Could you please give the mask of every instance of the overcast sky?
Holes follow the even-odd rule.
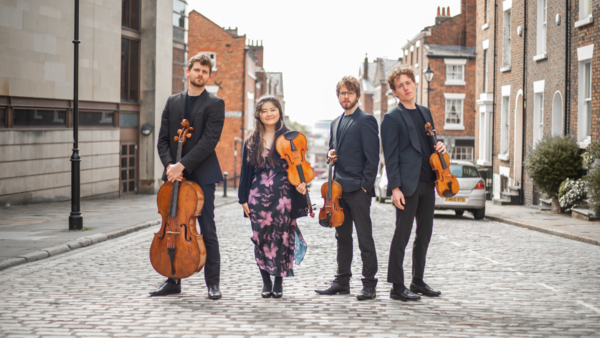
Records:
[[[452,17],[460,13],[460,0],[429,0],[393,1],[371,0],[356,1],[310,0],[301,2],[281,0],[239,0],[217,1],[188,0],[188,11],[195,10],[203,14],[221,27],[238,27],[238,34],[246,34],[247,40],[262,40],[264,48],[264,68],[268,71],[282,71],[283,77],[286,113],[294,121],[309,125],[320,119],[332,119],[343,112],[335,95],[335,84],[345,75],[358,76],[359,67],[367,53],[370,62],[377,57],[396,59],[401,56],[401,47],[426,26],[433,25],[438,6],[449,6]]]

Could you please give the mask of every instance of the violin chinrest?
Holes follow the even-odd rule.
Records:
[[[288,140],[292,140],[296,138],[298,136],[299,132],[297,131],[288,131],[283,134],[284,138]]]

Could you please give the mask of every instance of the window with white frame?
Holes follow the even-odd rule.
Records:
[[[484,64],[484,71],[483,86],[483,90],[485,93],[489,92],[489,86],[488,82],[489,78],[489,61],[488,48],[484,49],[484,56],[483,60]]]
[[[592,0],[579,0],[579,20],[585,19],[586,18],[592,15]]]
[[[485,6],[484,19],[484,23],[488,24],[489,23],[490,9],[490,0],[485,0]]]
[[[464,104],[465,94],[457,93],[444,93],[445,99],[445,121],[444,130],[464,130]]]
[[[492,105],[484,104],[480,105],[479,120],[479,129],[478,148],[479,156],[477,164],[482,165],[490,166],[492,163],[491,159],[492,155],[492,124],[493,120],[492,109]]]
[[[537,15],[537,38],[536,42],[537,44],[536,59],[544,58],[547,53],[546,49],[547,31],[547,0],[538,0]]]
[[[544,106],[544,92],[534,93],[534,107],[533,130],[533,146],[535,147],[537,143],[542,139],[543,135]]]
[[[452,159],[459,160],[473,161],[473,147],[469,147],[457,146],[453,149],[451,156],[452,154]]]
[[[592,61],[594,44],[591,44],[577,49],[577,55],[579,63],[578,96],[578,116],[577,137],[581,147],[586,147],[591,140],[592,94]]]
[[[510,96],[504,96],[503,94],[501,104],[501,148],[500,155],[508,155],[509,151],[510,113]],[[510,86],[508,90],[510,94]]]
[[[445,85],[459,85],[463,86],[466,85],[465,80],[465,71],[466,67],[467,59],[444,59],[446,66],[446,78]]]
[[[511,63],[511,10],[504,10],[504,15],[503,20],[504,18],[503,26],[504,24],[503,39],[503,48],[502,63],[504,68],[510,67]]]

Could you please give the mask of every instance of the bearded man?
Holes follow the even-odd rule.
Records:
[[[207,258],[204,268],[205,277],[209,299],[221,299],[221,293],[219,289],[220,275],[220,252],[214,217],[214,206],[216,183],[223,181],[223,177],[215,150],[223,129],[225,116],[225,108],[223,99],[209,93],[205,88],[212,75],[212,62],[209,56],[204,54],[197,54],[189,60],[187,72],[189,89],[179,94],[170,96],[165,106],[162,116],[157,148],[161,160],[166,169],[162,179],[169,182],[180,181],[185,178],[199,184],[204,194],[204,204],[201,214],[198,218],[199,226],[206,246]],[[181,160],[175,164],[178,144],[174,139],[183,119],[188,120],[193,131],[183,147]],[[151,296],[162,296],[170,294],[177,294],[181,292],[181,281],[169,277],[156,291],[150,292]]]
[[[377,281],[375,277],[378,266],[375,246],[372,234],[372,224],[370,216],[371,199],[375,196],[374,184],[377,172],[379,157],[379,147],[378,126],[375,117],[365,112],[358,107],[358,103],[360,96],[360,85],[357,79],[351,76],[347,76],[337,83],[336,91],[339,102],[345,111],[331,123],[328,159],[335,161],[334,181],[340,184],[342,188],[342,196],[339,203],[344,212],[344,223],[336,229],[338,269],[334,280],[327,289],[314,291],[322,295],[350,294],[350,282],[353,251],[353,222],[356,229],[362,261],[363,289],[357,296],[358,300],[375,299]]]

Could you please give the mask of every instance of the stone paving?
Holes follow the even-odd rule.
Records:
[[[148,293],[164,280],[149,265],[148,251],[156,226],[112,240],[43,260],[0,271],[0,337],[258,337],[325,336],[348,337],[596,337],[600,336],[600,247],[501,223],[447,215],[436,215],[425,279],[431,286],[444,292],[440,298],[424,298],[418,302],[405,303],[389,299],[390,285],[385,282],[390,241],[394,227],[394,210],[390,204],[373,203],[374,236],[378,252],[379,265],[377,299],[359,302],[354,296],[360,291],[360,257],[356,241],[351,296],[319,296],[312,290],[324,286],[332,279],[336,267],[334,230],[321,228],[315,219],[303,218],[298,222],[309,246],[305,261],[295,269],[296,277],[285,279],[283,299],[264,299],[260,297],[261,279],[254,261],[250,227],[238,204],[223,205],[216,210],[222,257],[222,300],[212,301],[207,298],[203,275],[183,280],[183,294],[158,298],[148,298]],[[410,280],[411,261],[406,259],[407,280]],[[314,193],[313,201],[320,205],[322,200]]]

